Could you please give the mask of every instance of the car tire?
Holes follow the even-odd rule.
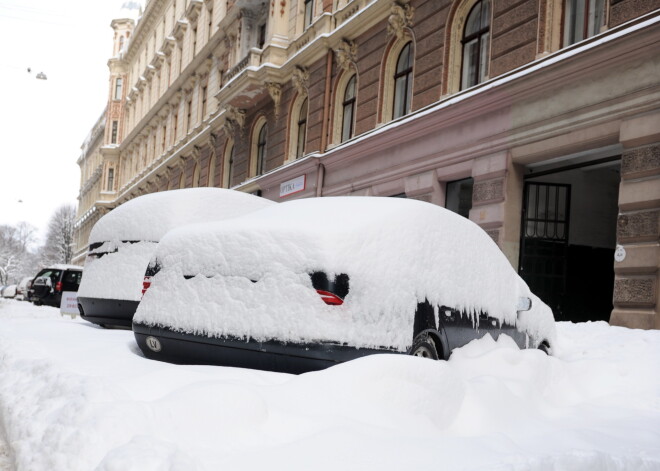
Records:
[[[550,356],[550,348],[547,342],[544,341],[539,344],[538,349],[545,353],[546,355]]]
[[[434,342],[431,338],[426,332],[415,337],[411,351],[410,355],[414,356],[436,360],[440,359],[439,358],[437,348]]]

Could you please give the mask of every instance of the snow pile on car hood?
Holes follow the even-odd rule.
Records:
[[[213,188],[191,188],[154,193],[141,196],[122,204],[105,215],[96,223],[90,234],[89,244],[110,241],[159,241],[163,235],[173,228],[186,224],[226,219],[239,216],[275,203],[256,196],[232,190]]]
[[[90,244],[103,243],[93,251],[104,253],[100,258],[87,258],[78,296],[108,299],[120,299],[137,301],[141,299],[142,281],[149,261],[159,241],[165,233],[174,227],[196,222],[209,221],[218,221],[246,214],[252,211],[274,204],[268,200],[238,191],[213,188],[196,188],[170,191],[145,195],[134,199],[120,206],[101,218],[92,229],[90,236]],[[134,244],[126,241],[140,241]]]
[[[187,332],[215,336],[229,335],[260,340],[277,339],[285,341],[342,341],[358,347],[390,346],[403,351],[411,345],[415,310],[418,303],[428,300],[434,306],[450,306],[467,312],[478,323],[478,311],[485,311],[501,321],[516,324],[516,307],[520,296],[532,297],[530,291],[489,236],[473,222],[440,207],[415,200],[366,197],[336,197],[292,201],[258,211],[225,224],[192,225],[172,231],[161,240],[156,255],[163,268],[155,277],[134,318],[135,322],[150,325],[160,325]],[[349,292],[342,306],[326,306],[312,286],[309,273],[322,270],[331,277],[344,273],[350,277]],[[554,337],[554,324],[550,310],[535,297],[533,309],[524,315],[525,323],[534,343]]]

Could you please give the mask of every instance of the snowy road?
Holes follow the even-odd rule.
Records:
[[[604,323],[558,325],[557,356],[548,357],[538,351],[520,351],[508,338],[480,340],[456,351],[447,363],[396,355],[376,355],[325,370],[298,376],[232,368],[201,366],[179,366],[147,360],[140,355],[130,331],[100,329],[81,320],[61,317],[55,309],[0,299],[0,429],[4,429],[8,445],[0,445],[0,471],[14,464],[16,471],[205,470],[381,470],[416,469],[538,471],[660,471],[660,333],[611,327]]]

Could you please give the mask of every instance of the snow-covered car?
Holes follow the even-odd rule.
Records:
[[[27,298],[28,285],[29,283],[32,279],[32,277],[23,277],[17,286],[16,299],[19,300],[26,300]]]
[[[554,338],[555,326],[551,310],[532,293],[491,238],[473,222],[438,206],[414,200],[366,197],[326,197],[286,202],[222,224],[192,225],[169,232],[161,241],[147,273],[151,283],[134,317],[133,329],[138,345],[147,357],[177,363],[204,363],[292,372],[315,370],[376,352],[406,353],[437,359],[448,358],[452,350],[488,333],[497,338],[502,332],[511,336],[521,348],[539,348],[550,353]]]
[[[79,311],[83,319],[102,326],[115,326],[130,327],[133,316],[142,296],[143,280],[146,268],[160,240],[169,230],[182,225],[206,221],[219,221],[246,214],[275,203],[259,197],[237,191],[215,188],[193,188],[154,193],[138,197],[119,206],[99,219],[90,233],[88,254],[85,265],[85,271],[78,295]]]
[[[13,284],[15,285],[9,285],[4,288],[2,292],[2,297],[7,298],[14,298],[16,295],[17,289],[17,285]]]
[[[57,264],[43,269],[35,276],[29,289],[29,299],[36,305],[47,305],[60,308],[62,292],[77,292],[81,281],[83,267],[74,265],[60,264]]]

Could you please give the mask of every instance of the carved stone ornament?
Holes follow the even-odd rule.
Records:
[[[201,151],[200,147],[195,145],[191,153],[191,156],[195,163],[199,163],[199,160],[201,155]]]
[[[225,117],[225,120],[222,126],[223,131],[226,137],[228,137],[233,136],[234,132],[233,125],[231,121]]]
[[[273,82],[266,82],[266,86],[271,97],[274,103],[274,107],[275,117],[277,119],[279,115],[279,107],[281,99],[281,84]]]
[[[396,2],[392,5],[388,20],[387,35],[395,35],[399,40],[410,33],[405,29],[412,26],[412,20],[414,13],[414,8],[408,4],[403,4]]]
[[[173,171],[176,168],[173,166],[167,166],[166,170],[165,171],[165,176],[168,182],[171,179]]]
[[[357,60],[357,44],[353,41],[345,39],[342,39],[337,49],[335,49],[336,60],[339,67],[340,67],[344,70],[348,70]]]
[[[299,95],[307,96],[307,89],[309,82],[310,75],[308,69],[297,65],[293,72],[292,80],[293,84],[297,91]]]
[[[186,163],[188,159],[189,158],[185,156],[181,156],[176,165],[179,169],[182,174],[185,170]]]
[[[210,149],[211,155],[211,156],[215,155],[217,143],[218,143],[218,138],[216,134],[212,133],[209,134],[208,145]]]
[[[230,105],[226,106],[226,119],[236,124],[240,128],[238,129],[243,129],[245,122],[245,110],[239,109]]]

